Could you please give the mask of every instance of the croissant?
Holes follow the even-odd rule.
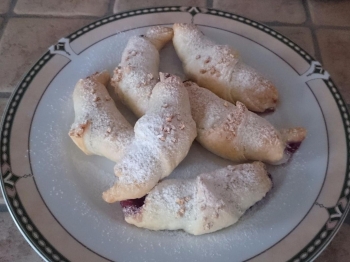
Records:
[[[158,81],[159,51],[164,45],[172,39],[173,31],[171,28],[156,26],[150,28],[146,33],[146,35],[134,36],[130,38],[124,51],[123,52],[121,62],[118,67],[114,70],[114,74],[111,81],[112,86],[114,86],[115,91],[122,101],[125,104],[134,112],[136,116],[141,117],[147,110],[149,101],[153,88]]]
[[[80,79],[76,85],[73,94],[73,99],[75,115],[75,120],[70,129],[69,135],[76,145],[87,155],[98,155],[103,156],[113,161],[118,161],[124,153],[126,147],[130,144],[134,134],[132,127],[118,110],[110,96],[105,86],[109,82],[110,78],[108,71],[94,74],[84,79]]]
[[[187,91],[179,77],[160,73],[160,82],[156,84],[152,92],[149,103],[149,107],[145,115],[137,121],[134,128],[135,134],[135,138],[130,145],[122,158],[115,166],[115,173],[118,178],[114,186],[103,193],[103,199],[107,202],[111,203],[116,201],[139,198],[146,194],[163,178],[169,175],[175,168],[186,156],[196,135],[196,125],[192,118],[191,113],[190,104]]]
[[[252,162],[254,163],[231,166],[211,172],[213,173],[203,174],[194,179],[167,179],[162,181],[143,198],[123,201],[121,203],[126,222],[140,227],[155,230],[175,230],[182,229],[187,232],[194,235],[199,235],[216,231],[229,226],[237,222],[247,209],[263,198],[272,187],[272,182],[263,163],[259,162]]]
[[[278,98],[277,90],[273,84],[254,69],[243,62],[236,50],[226,45],[217,45],[207,37],[193,24],[173,24],[174,33],[173,42],[176,51],[183,65],[183,69],[188,77],[199,85],[210,90],[222,98],[232,103],[239,101],[245,104],[249,110],[257,112],[272,111],[275,109]]]
[[[278,164],[287,161],[289,157],[297,148],[304,139],[306,135],[306,129],[299,127],[278,131],[265,119],[248,110],[244,104],[237,102],[236,106],[220,98],[210,91],[204,88],[200,87],[195,83],[187,80],[184,84],[188,91],[191,105],[191,110],[192,116],[197,125],[197,141],[204,147],[210,151],[224,158],[234,161],[257,160],[273,164]]]

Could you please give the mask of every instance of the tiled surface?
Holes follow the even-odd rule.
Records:
[[[320,255],[315,261],[316,262],[349,262],[350,260],[350,248],[349,250],[350,244],[350,226],[347,224],[343,224],[341,228],[328,247]]]
[[[33,249],[29,245],[21,234],[12,220],[8,212],[0,212],[0,262],[41,262],[43,261]]]
[[[7,12],[9,8],[11,0],[0,0],[0,14],[3,14]]]
[[[323,0],[308,0],[309,7],[312,19],[315,24],[320,25],[344,26],[350,26],[350,1],[346,0],[335,0],[331,1]]]
[[[267,22],[279,22],[295,24],[302,23],[306,20],[306,16],[305,11],[303,7],[302,0],[263,0],[265,1],[257,0],[237,0],[233,1],[225,0],[213,0],[213,7],[219,9],[220,9],[242,15],[252,19]]]
[[[0,91],[11,92],[19,80],[30,67],[47,49],[50,45],[54,44],[57,40],[92,21],[89,19],[72,19],[50,18],[11,18],[6,25],[3,35],[0,41],[0,80]]]
[[[311,55],[314,56],[315,54],[314,46],[310,28],[304,27],[300,27],[280,26],[272,26],[273,29],[279,32],[287,37],[297,44]]]
[[[142,0],[132,0],[134,1],[126,0],[116,0],[114,6],[114,12],[120,12],[132,9],[159,6],[201,6],[205,7],[208,1],[204,0],[188,0],[190,1],[184,0],[150,0],[146,1]]]
[[[350,31],[346,30],[324,29],[319,29],[316,34],[321,53],[322,58],[325,69],[329,71],[335,82],[338,86],[347,103],[350,103]]]
[[[59,0],[61,1],[53,0],[18,0],[14,10],[18,14],[27,14],[50,15],[56,15],[63,16],[78,15],[101,16],[105,15],[108,9],[109,4],[110,0]]]
[[[104,15],[131,9],[155,6],[176,5],[192,5],[212,7],[219,9],[236,13],[267,24],[288,37],[294,41],[311,54],[321,59],[325,67],[329,71],[340,88],[347,102],[350,103],[350,15],[350,1],[340,0],[264,0],[180,0],[170,1],[152,0],[146,1],[136,0],[132,1],[124,0],[18,0],[14,3],[9,0],[0,0],[0,113],[2,113],[11,91],[23,75],[48,47],[53,44],[61,37]],[[21,235],[12,221],[9,214],[0,212],[0,262],[7,262],[14,261],[39,262],[43,261],[39,257],[29,246]],[[345,224],[327,249],[316,261],[321,262],[333,261],[340,262],[350,261],[349,247],[350,243],[350,226]]]

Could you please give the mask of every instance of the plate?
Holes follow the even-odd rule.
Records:
[[[1,145],[1,185],[6,203],[17,226],[34,249],[47,261],[219,261],[312,261],[332,239],[342,223],[348,211],[350,186],[348,157],[350,122],[345,104],[331,78],[321,65],[297,45],[279,33],[259,23],[237,15],[212,9],[176,6],[140,9],[117,14],[99,20],[61,39],[46,52],[21,81],[11,98],[3,118],[0,141]],[[277,127],[305,126],[309,132],[307,138],[288,164],[268,168],[273,177],[274,187],[267,197],[247,212],[237,224],[215,233],[195,237],[181,231],[171,232],[165,231],[157,232],[136,228],[124,222],[119,204],[106,204],[101,198],[101,192],[107,188],[113,178],[113,163],[101,157],[84,155],[73,143],[67,134],[74,117],[72,98],[73,89],[78,79],[104,69],[112,71],[118,64],[129,36],[143,34],[150,26],[157,25],[171,26],[175,22],[196,23],[203,32],[220,43],[234,46],[241,54],[244,61],[256,68],[275,83],[280,92],[280,103],[274,113],[265,116]],[[227,165],[227,161],[215,156],[194,143],[189,154],[170,177],[191,177]],[[181,64],[170,43],[161,52],[160,70],[177,74],[184,78]],[[130,122],[134,123],[136,119],[118,100],[117,105]]]

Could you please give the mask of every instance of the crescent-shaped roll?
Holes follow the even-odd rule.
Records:
[[[123,52],[121,62],[114,72],[111,83],[114,87],[117,94],[121,99],[123,103],[127,105],[132,110],[136,116],[141,117],[146,112],[151,94],[154,87],[158,80],[159,54],[159,50],[168,42],[172,39],[173,33],[173,29],[159,26],[149,28],[145,35],[131,37],[128,42],[126,47]]]
[[[194,179],[167,179],[162,181],[153,189],[148,194],[145,198],[134,200],[121,201],[126,222],[136,226],[153,230],[175,230],[182,229],[187,232],[194,235],[199,235],[216,231],[224,228],[236,223],[246,210],[262,199],[272,187],[272,182],[262,162],[254,162],[253,163],[230,166],[212,172],[207,174],[202,174]]]
[[[232,103],[239,101],[245,104],[248,109],[255,112],[261,112],[274,110],[278,99],[278,92],[273,83],[264,77],[251,67],[245,64],[239,56],[237,51],[226,45],[218,45],[207,37],[193,24],[174,24],[173,28],[174,32],[173,43],[176,51],[183,65],[183,69],[188,77],[199,85],[210,90],[222,98]]]
[[[302,128],[296,128],[288,129],[278,132],[269,122],[258,116],[248,111],[242,103],[237,102],[237,107],[230,103],[225,101],[210,91],[200,87],[194,83],[186,82],[192,110],[192,116],[197,124],[197,141],[210,151],[224,158],[235,161],[256,160],[277,164],[285,162],[290,154],[285,149],[291,151],[295,150],[304,138],[306,134],[306,130]],[[142,115],[146,112],[149,96],[152,91],[151,84],[145,88],[141,88],[136,85],[131,84],[126,88],[118,88],[118,95],[121,97],[128,97],[128,107],[137,115]],[[134,64],[135,71],[142,71],[146,68],[150,68],[149,64],[156,65],[159,58],[158,54],[154,57],[146,56],[147,52],[141,52],[131,59],[137,59],[138,62]],[[156,30],[151,30],[154,39],[163,39],[162,32],[170,32],[173,30],[169,28],[156,27]],[[124,54],[128,54],[129,43],[124,51]],[[128,42],[133,43],[132,39]]]
[[[149,107],[145,115],[137,121],[134,128],[135,134],[135,138],[122,158],[115,166],[115,173],[118,178],[113,187],[103,193],[103,199],[109,203],[122,200],[140,198],[146,194],[163,178],[169,175],[175,168],[186,156],[196,135],[196,125],[192,118],[191,113],[190,104],[187,91],[179,77],[160,73],[160,81],[154,88],[149,103]]]
[[[196,123],[197,127],[197,141],[204,147],[210,151],[224,158],[235,161],[257,160],[273,164],[277,164],[286,161],[290,151],[295,150],[305,138],[306,134],[306,130],[300,127],[281,130],[281,133],[277,130],[265,119],[248,110],[243,103],[237,102],[236,106],[220,98],[210,91],[204,88],[200,87],[195,83],[187,80],[184,84],[188,91],[191,105],[192,116]]]
[[[131,142],[134,135],[133,128],[118,110],[115,105],[108,92],[106,86],[110,79],[109,73],[106,71],[94,74],[84,79],[80,79],[77,83],[73,93],[73,99],[75,115],[75,119],[68,134],[76,145],[87,155],[98,155],[103,156],[113,161],[118,161],[124,153],[125,149]]]

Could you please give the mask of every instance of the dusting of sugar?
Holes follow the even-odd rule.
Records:
[[[135,36],[130,38],[126,47],[123,52],[122,60],[118,67],[114,70],[114,74],[111,83],[115,88],[115,90],[123,102],[139,117],[145,113],[148,107],[149,99],[152,93],[153,88],[157,82],[158,77],[159,53],[155,46],[146,38],[139,36]]]
[[[87,78],[83,80],[79,80],[75,88],[73,96],[75,115],[75,120],[72,126],[69,134],[73,137],[83,137],[85,147],[90,151],[90,153],[104,156],[114,161],[118,160],[121,156],[134,135],[132,127],[118,110],[104,85],[90,78]],[[86,132],[88,128],[90,132]]]
[[[203,174],[192,180],[171,179],[165,180],[160,183],[147,195],[143,205],[135,212],[126,212],[126,220],[131,223],[141,227],[158,230],[171,229],[169,230],[183,229],[188,232],[194,234],[200,234],[212,232],[231,225],[237,221],[249,207],[253,205],[258,201],[262,199],[271,188],[271,182],[267,175],[264,165],[258,161],[251,164],[244,164],[236,166],[229,166],[225,168],[217,170],[209,174]]]
[[[240,90],[251,89],[256,94],[262,93],[262,94],[272,85],[271,81],[268,80],[258,73],[251,67],[240,62],[241,63],[238,63],[233,74],[232,75],[232,84],[238,88],[242,89]]]
[[[231,227],[207,235],[193,236],[181,231],[166,231],[158,232],[141,229],[132,226],[123,221],[123,214],[118,203],[111,205],[107,205],[102,202],[97,202],[101,195],[96,195],[96,199],[89,197],[91,191],[100,191],[94,181],[93,174],[100,170],[95,161],[96,157],[90,158],[83,156],[74,160],[74,165],[80,169],[79,173],[55,176],[54,180],[55,190],[63,190],[58,181],[65,177],[69,177],[68,184],[74,183],[79,189],[76,196],[71,200],[74,204],[75,223],[90,223],[100,233],[99,242],[124,247],[125,253],[141,262],[146,256],[148,261],[152,261],[152,254],[161,253],[171,257],[173,261],[183,261],[185,253],[192,261],[211,261],[215,259],[225,258],[225,254],[232,252],[238,246],[248,250],[253,249],[257,243],[264,244],[264,239],[259,238],[262,228],[268,227],[264,237],[269,240],[274,233],[274,226],[269,223],[269,210],[267,205],[284,210],[289,207],[280,205],[276,193],[281,194],[289,198],[293,196],[294,188],[299,185],[292,179],[284,180],[286,174],[300,172],[299,162],[303,166],[308,164],[300,162],[298,150],[293,157],[297,157],[299,161],[294,161],[285,166],[269,167],[269,171],[274,176],[275,188],[264,199],[246,212],[239,222]],[[61,135],[62,131],[55,126],[56,122],[52,121],[49,125],[53,133],[48,134],[52,143],[46,144],[47,151],[52,155],[52,159],[65,157],[68,164],[73,155],[79,156],[79,151],[75,150],[73,154],[67,154],[66,142],[71,143],[65,132]],[[191,163],[195,166],[190,168],[192,175],[198,175],[203,169],[214,168],[203,164],[213,161],[212,157],[220,159],[205,152],[205,157],[209,157],[211,160],[201,159],[201,154],[189,158],[199,161]],[[116,255],[111,251],[105,253],[116,260],[120,254]],[[60,170],[55,163],[50,166],[54,172]],[[282,194],[279,188],[282,183],[286,184]],[[67,106],[66,114],[67,116],[71,107]],[[96,189],[85,187],[89,184],[91,188],[95,185]],[[67,104],[72,102],[67,96]],[[94,238],[90,233],[87,237]],[[108,171],[106,175],[111,175]],[[87,165],[91,161],[91,165]]]
[[[155,85],[159,80],[158,71],[160,59],[159,58],[159,51],[167,42],[171,40],[173,33],[172,29],[159,26],[154,26],[147,30],[146,36],[134,36],[130,38],[123,52],[121,62],[115,70],[111,83],[115,88],[115,90],[124,103],[140,118],[146,111],[149,105],[149,100]]]
[[[275,107],[278,97],[277,90],[272,83],[250,66],[245,65],[242,61],[237,51],[230,47],[225,45],[217,45],[203,34],[195,25],[189,24],[174,24],[174,35],[173,42],[178,55],[183,63],[183,67],[186,74],[191,80],[195,81],[201,86],[207,88],[221,97],[231,102],[241,101],[251,110],[262,112],[267,109]]]
[[[104,243],[107,248],[104,254],[112,260],[118,260],[122,252],[129,256],[128,261],[133,257],[137,261],[160,261],[151,257],[154,253],[164,253],[174,261],[184,261],[184,255],[188,255],[190,261],[203,261],[232,260],[232,251],[237,251],[237,247],[243,250],[255,250],[256,245],[264,245],[266,239],[272,239],[275,234],[276,228],[274,217],[279,213],[286,222],[289,218],[283,214],[290,214],[289,209],[295,201],[287,201],[295,197],[295,190],[305,185],[303,175],[310,182],[310,176],[303,173],[310,163],[304,159],[305,153],[296,152],[290,162],[286,165],[268,168],[273,177],[276,186],[263,200],[247,211],[237,224],[227,229],[203,236],[192,236],[182,231],[171,231],[157,232],[140,229],[129,225],[123,221],[123,214],[118,204],[108,205],[102,202],[94,205],[85,190],[82,183],[85,178],[87,185],[93,176],[76,175],[67,164],[71,161],[70,156],[82,154],[72,144],[66,133],[71,123],[72,109],[71,92],[65,96],[57,92],[58,100],[64,104],[58,107],[51,104],[44,104],[53,120],[47,121],[47,129],[36,129],[34,124],[31,144],[34,149],[30,152],[34,166],[39,156],[47,155],[47,158],[41,158],[41,163],[44,167],[46,160],[49,164],[48,168],[40,178],[40,173],[35,171],[39,168],[36,164],[34,172],[42,181],[49,181],[49,189],[53,191],[52,198],[47,199],[50,207],[56,191],[68,192],[70,185],[74,185],[76,197],[59,199],[65,203],[65,209],[72,212],[74,219],[74,225],[91,225],[91,232],[86,238],[78,235],[76,231],[68,227],[68,222],[58,216],[60,222],[83,243],[88,243],[87,238],[95,243]],[[170,175],[186,177],[192,176],[202,172],[206,169],[215,169],[210,163],[215,159],[219,165],[224,166],[222,160],[204,150],[197,144],[199,150],[194,152],[199,154],[194,156],[190,155],[181,163],[190,165],[187,159],[196,160],[192,166],[184,166],[180,173]],[[82,156],[81,160],[95,164],[102,158]],[[97,57],[86,67],[79,67],[79,71],[96,66],[96,60],[108,59]],[[107,51],[107,56],[119,48],[118,45],[123,41],[115,41],[113,48]],[[306,188],[312,188],[313,182],[306,183]],[[81,71],[82,77],[92,72]],[[40,192],[47,184],[42,186],[39,181]],[[55,114],[61,114],[62,118],[57,119]],[[48,140],[39,147],[41,140]],[[278,119],[277,123],[283,123],[283,119]],[[307,156],[315,152],[306,152]],[[77,160],[78,165],[84,165]],[[284,204],[279,203],[283,198]],[[303,206],[303,202],[296,205]],[[267,227],[267,231],[261,230]],[[56,158],[60,162],[55,162]],[[73,177],[78,177],[75,181]],[[283,226],[279,224],[279,229]],[[66,182],[61,184],[62,180]],[[74,209],[70,209],[74,205]]]
[[[115,165],[115,172],[119,178],[116,184],[116,189],[111,189],[105,195],[119,200],[131,198],[139,198],[146,194],[160,179],[168,176],[187,154],[192,143],[196,135],[196,127],[194,122],[190,113],[190,104],[187,92],[179,77],[161,73],[161,81],[155,86],[150,99],[149,107],[145,115],[138,120],[134,127],[135,133],[135,138],[123,158]],[[128,188],[133,186],[133,192]],[[114,196],[118,193],[118,197]]]
[[[266,120],[253,113],[248,111],[242,103],[238,102],[234,105],[220,98],[210,91],[204,88],[200,87],[195,83],[190,81],[185,81],[185,85],[189,93],[192,115],[196,122],[198,135],[197,140],[205,147],[211,151],[223,157],[233,160],[243,160],[248,159],[274,162],[282,158],[285,147],[284,141],[278,131]],[[215,144],[211,141],[215,135]],[[234,152],[229,155],[224,152]],[[232,148],[227,151],[227,147]]]

